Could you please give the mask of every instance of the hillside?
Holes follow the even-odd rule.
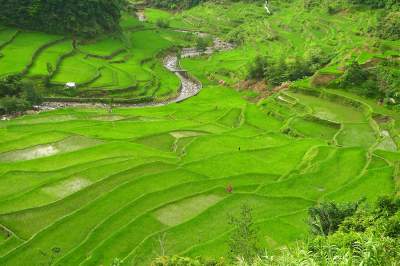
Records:
[[[27,30],[20,27],[0,26],[0,110],[5,113],[15,107],[10,102],[28,101],[26,110],[36,98],[39,112],[4,118],[0,126],[0,265],[149,265],[156,257],[176,254],[187,257],[228,258],[234,232],[229,217],[239,215],[244,204],[250,206],[262,247],[273,254],[311,238],[308,221],[311,208],[325,202],[349,203],[363,199],[371,207],[382,195],[399,196],[400,94],[400,43],[392,19],[397,16],[397,4],[381,6],[361,5],[344,1],[294,1],[269,1],[270,16],[260,2],[206,1],[171,7],[172,1],[150,2],[151,6],[134,5],[121,13],[120,32],[98,35],[94,38],[73,37]],[[393,207],[393,231],[397,232],[399,210]],[[400,234],[390,235],[391,247],[398,247]],[[195,5],[191,8],[172,11],[153,7],[184,8]],[[76,87],[68,87],[65,83],[75,83]],[[355,233],[342,239],[353,239]],[[235,265],[227,259],[225,265]]]
[[[122,0],[101,0],[83,1],[71,0],[65,1],[55,0],[51,1],[41,0],[1,0],[0,22],[6,25],[18,27],[22,29],[36,30],[53,33],[83,36],[94,36],[100,33],[109,33],[115,31],[119,28],[119,22],[124,3]]]

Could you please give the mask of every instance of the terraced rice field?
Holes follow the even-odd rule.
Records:
[[[176,95],[180,85],[177,77],[163,67],[161,53],[173,47],[189,45],[191,41],[190,34],[180,32],[170,29],[160,29],[151,23],[140,22],[132,15],[124,14],[121,24],[123,31],[122,35],[110,36],[101,36],[94,40],[72,40],[66,37],[34,32],[28,32],[6,27],[0,29],[0,77],[12,74],[21,74],[29,78],[37,79],[45,78],[49,81],[50,85],[44,96],[51,98],[77,98],[81,97],[98,99],[103,98],[112,98],[116,100],[133,100],[144,97],[159,98],[172,97]],[[65,83],[74,82],[78,87],[74,90],[65,88]]]
[[[332,15],[328,15],[325,9],[318,8],[304,9],[304,1],[280,1],[270,4],[273,11],[272,17],[267,15],[262,5],[239,2],[226,6],[217,4],[210,1],[170,18],[171,25],[178,19],[186,23],[183,27],[217,33],[225,39],[240,43],[240,48],[213,55],[206,60],[199,59],[195,60],[182,59],[182,66],[186,69],[200,74],[199,79],[206,84],[213,80],[224,80],[225,84],[234,85],[246,77],[248,63],[258,55],[264,55],[276,60],[284,59],[288,60],[310,56],[310,53],[333,55],[333,61],[319,71],[324,74],[340,74],[347,63],[353,59],[363,64],[374,58],[384,58],[390,55],[400,56],[399,41],[380,40],[387,47],[383,50],[376,46],[376,39],[363,33],[374,25],[378,19],[373,11],[367,10],[353,10],[349,12],[342,12]]]
[[[103,109],[65,109],[28,116],[2,123],[0,130],[0,223],[3,227],[0,245],[0,265],[35,265],[52,263],[56,265],[109,265],[117,258],[129,265],[144,265],[160,253],[159,239],[165,239],[166,254],[222,256],[227,252],[227,240],[231,229],[228,223],[228,214],[236,214],[244,202],[254,208],[254,218],[270,248],[289,244],[306,236],[308,231],[305,221],[307,208],[324,199],[343,201],[356,200],[365,195],[369,201],[395,190],[394,170],[400,157],[395,142],[390,135],[381,135],[380,126],[372,117],[378,116],[377,109],[360,99],[350,105],[349,100],[330,91],[314,92],[300,90],[283,92],[257,105],[244,101],[236,91],[210,85],[197,96],[182,103],[164,106],[132,109],[115,109],[110,113]],[[233,193],[226,192],[227,185],[232,185]],[[390,145],[379,145],[383,141],[389,141]]]
[[[302,57],[309,56],[310,51],[334,56],[333,61],[319,72],[325,74],[340,74],[344,66],[352,58],[363,64],[372,59],[396,55],[400,55],[399,43],[395,41],[382,41],[383,50],[376,47],[374,38],[359,33],[376,23],[376,14],[366,10],[355,11],[354,16],[342,12],[328,17],[324,9],[304,10],[303,1],[296,1],[292,3],[274,3],[274,16],[266,16],[264,8],[260,5],[245,3],[234,3],[226,6],[213,3],[207,3],[177,14],[150,8],[144,11],[147,21],[140,21],[131,13],[124,13],[121,22],[122,35],[99,36],[96,40],[73,40],[64,37],[34,32],[28,32],[6,27],[0,28],[0,76],[21,73],[29,78],[44,78],[50,82],[50,86],[45,92],[45,97],[61,99],[71,98],[89,98],[98,100],[133,101],[144,98],[160,100],[175,96],[179,88],[179,80],[174,74],[167,71],[162,64],[162,54],[175,47],[195,46],[196,35],[178,30],[204,31],[238,44],[237,49],[216,53],[208,58],[182,59],[182,67],[192,73],[206,85],[221,80],[233,86],[245,78],[248,65],[256,55],[265,54],[277,60],[283,57],[289,60],[298,56]],[[169,23],[170,28],[158,28],[156,22],[161,19]],[[78,89],[67,89],[63,86],[69,82],[76,82]]]
[[[246,40],[233,50],[219,52],[209,56],[182,59],[182,66],[202,82],[204,88],[198,95],[180,103],[142,108],[68,108],[28,115],[8,121],[0,121],[0,265],[108,265],[122,261],[122,265],[148,265],[152,258],[162,254],[160,240],[166,254],[219,257],[227,255],[230,232],[229,215],[236,215],[244,203],[253,208],[254,219],[263,240],[271,250],[306,238],[309,232],[306,222],[308,208],[324,200],[347,202],[366,197],[368,202],[374,202],[378,196],[398,192],[400,114],[371,100],[343,91],[322,88],[310,90],[308,80],[300,81],[295,88],[280,91],[255,103],[245,100],[250,92],[233,90],[237,83],[245,78],[247,65],[256,55],[267,53],[275,59],[287,54],[289,59],[302,54],[319,40],[327,51],[338,50],[337,56],[320,73],[340,73],[344,55],[366,62],[385,53],[369,47],[354,49],[370,41],[356,34],[361,27],[368,26],[374,20],[365,10],[353,18],[341,13],[322,20],[319,13],[296,14],[298,6],[280,6],[274,17],[266,17],[262,5],[235,3],[228,7],[205,4],[178,14],[152,9],[144,10],[149,22],[141,22],[129,14],[124,14],[121,23],[123,36],[109,36],[89,41],[73,40],[59,36],[20,31],[5,27],[0,29],[0,74],[23,72],[29,77],[48,76],[53,89],[45,96],[132,99],[148,96],[164,98],[174,94],[180,86],[178,78],[162,66],[162,54],[167,48],[193,46],[196,36],[172,29],[155,28],[158,18],[166,19],[173,28],[207,31],[229,40]],[[66,91],[62,84],[73,81],[79,84],[77,91]],[[393,54],[399,53],[396,43],[388,42]],[[30,40],[30,49],[24,49],[23,40]],[[226,86],[215,86],[221,80]],[[226,190],[230,185],[234,189],[231,193]]]

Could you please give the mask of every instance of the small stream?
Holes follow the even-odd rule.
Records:
[[[164,67],[175,74],[180,80],[180,86],[178,96],[159,102],[151,102],[132,104],[112,104],[116,107],[132,107],[161,106],[182,101],[194,96],[198,94],[202,89],[202,85],[200,81],[188,74],[188,72],[182,69],[177,54],[170,54],[164,57],[163,62]],[[218,38],[214,38],[213,45],[208,47],[203,51],[199,51],[195,48],[190,47],[181,49],[180,58],[190,58],[205,55],[210,55],[215,52],[229,50],[235,48],[232,44],[225,42]],[[109,108],[109,104],[97,103],[57,102],[45,102],[34,108],[39,111],[46,110],[51,110],[69,107],[77,107],[86,108],[90,107],[105,108]],[[207,36],[207,33],[195,32],[191,32],[200,36]],[[188,32],[190,31],[176,30],[182,32]]]
[[[116,107],[126,107],[133,108],[137,107],[160,106],[183,101],[196,95],[202,90],[202,83],[194,77],[189,75],[187,71],[182,69],[177,54],[169,54],[164,57],[163,62],[164,67],[175,74],[180,80],[180,86],[178,96],[159,102],[149,102],[133,104],[112,104]],[[233,44],[223,41],[216,37],[213,40],[213,45],[208,47],[204,51],[200,51],[192,47],[183,48],[180,52],[180,58],[189,58],[212,54],[216,52],[230,50],[235,48]],[[32,113],[70,107],[89,108],[110,108],[109,104],[99,103],[65,102],[44,102],[40,105],[34,106],[34,110],[29,111],[26,113]],[[210,34],[202,32],[195,32],[184,30],[177,30],[175,31],[194,34],[200,37],[206,37]],[[24,114],[25,113],[20,114],[0,116],[0,120],[7,120]],[[138,11],[137,15],[140,21],[147,21],[144,12]]]

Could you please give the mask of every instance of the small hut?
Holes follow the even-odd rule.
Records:
[[[75,89],[77,85],[76,84],[75,82],[68,82],[65,84],[65,88],[70,89]]]

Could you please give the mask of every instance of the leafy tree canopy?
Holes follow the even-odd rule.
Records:
[[[101,33],[116,31],[119,27],[120,12],[124,5],[124,0],[26,0],[0,0],[0,22],[5,24],[33,30],[38,30],[52,33],[91,36]]]

